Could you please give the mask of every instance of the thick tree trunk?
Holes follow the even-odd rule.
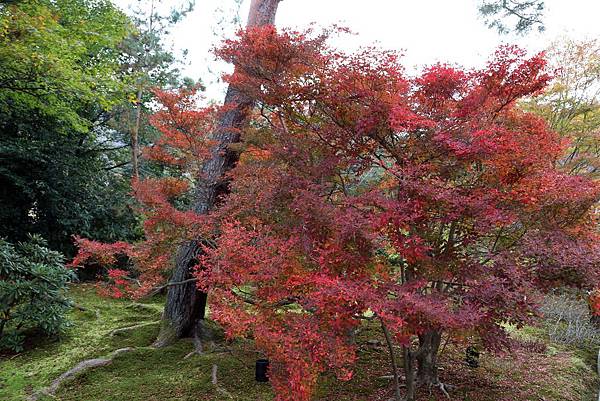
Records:
[[[212,209],[219,198],[228,192],[228,184],[224,177],[226,172],[232,168],[237,161],[237,155],[229,149],[230,145],[239,141],[240,137],[239,131],[254,103],[252,99],[230,86],[227,91],[224,104],[236,105],[223,115],[212,138],[219,144],[213,149],[211,159],[204,164],[201,174],[197,182],[194,209],[198,214],[206,214]],[[198,291],[195,282],[171,287],[168,292],[161,330],[154,346],[162,346],[167,345],[178,338],[189,336],[200,329],[205,313],[207,294]],[[190,241],[179,248],[176,258],[176,264],[170,281],[179,282],[190,278],[193,272],[191,271],[201,251],[201,243],[197,241]],[[279,0],[252,0],[246,27],[269,25],[274,23]]]
[[[422,385],[433,386],[439,386],[440,383],[438,373],[437,357],[441,341],[441,333],[437,331],[431,331],[419,336],[419,350],[417,354],[417,364],[418,368],[417,373],[417,382]]]
[[[236,107],[224,114],[219,124],[220,128],[214,135],[214,139],[219,142],[213,151],[213,156],[204,165],[202,169],[202,179],[197,182],[195,198],[194,211],[199,214],[206,214],[211,210],[218,198],[227,193],[227,183],[224,178],[224,173],[231,169],[237,160],[236,154],[229,149],[229,145],[239,141],[239,134],[237,130],[243,123],[252,104],[251,100],[230,87],[227,92],[225,104],[236,103]],[[176,339],[193,335],[194,331],[200,329],[199,325],[205,316],[207,294],[198,290],[195,281],[184,284],[170,287],[168,291],[161,330],[154,345],[159,346],[168,345]],[[176,256],[176,261],[174,271],[170,281],[179,282],[189,279],[193,273],[192,269],[196,263],[201,250],[201,241],[189,241],[180,247]]]
[[[406,392],[405,401],[415,401],[417,386],[424,385],[430,388],[437,387],[447,395],[444,385],[439,381],[437,359],[441,341],[441,332],[437,331],[429,331],[419,336],[419,348],[412,351],[410,346],[403,346],[403,356],[405,379]]]

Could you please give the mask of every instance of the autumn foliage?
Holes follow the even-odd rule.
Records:
[[[598,184],[585,177],[568,175],[555,168],[567,145],[540,118],[516,108],[517,101],[541,92],[549,81],[542,53],[529,58],[518,47],[500,47],[484,69],[471,71],[442,64],[431,66],[414,78],[406,75],[395,53],[369,48],[347,55],[328,47],[326,33],[280,31],[270,27],[249,29],[223,45],[216,53],[237,68],[226,80],[258,102],[238,147],[240,161],[230,175],[230,193],[208,217],[178,208],[174,199],[189,190],[180,179],[147,179],[136,183],[136,196],[145,215],[146,240],[128,251],[153,283],[169,267],[177,242],[202,237],[205,250],[197,268],[198,286],[209,293],[210,317],[223,325],[230,337],[247,336],[273,361],[270,375],[278,400],[309,401],[321,372],[334,371],[341,380],[351,379],[355,352],[353,333],[363,319],[378,319],[404,348],[408,400],[415,382],[439,386],[436,359],[442,335],[479,337],[485,347],[497,348],[506,344],[505,324],[524,325],[535,315],[537,294],[557,286],[593,287],[598,281],[600,254],[593,207],[600,193]],[[164,138],[145,154],[194,175],[209,152],[209,136],[219,108],[196,109],[189,92],[160,94],[165,108],[153,119]]]
[[[155,94],[165,107],[152,116],[151,122],[161,133],[159,140],[152,146],[144,149],[144,156],[149,160],[159,163],[171,172],[160,178],[149,177],[132,182],[133,195],[137,201],[137,210],[143,218],[144,241],[133,244],[119,242],[108,245],[75,236],[75,242],[79,250],[77,255],[71,263],[72,267],[93,264],[105,267],[109,285],[105,293],[120,297],[135,297],[144,295],[158,284],[162,284],[170,275],[173,254],[179,244],[186,239],[204,236],[203,229],[209,229],[203,218],[187,208],[191,179],[197,174],[213,143],[207,136],[214,128],[214,119],[218,111],[213,107],[200,109],[196,106],[197,100],[197,90],[193,88],[176,91],[156,91]],[[119,283],[126,279],[125,275],[114,272],[118,257],[126,257],[134,265],[139,277],[135,282],[140,285],[121,286],[115,281],[113,276],[120,274]]]
[[[591,294],[589,298],[589,302],[591,313],[592,311],[593,316],[600,316],[600,290],[596,290],[591,293]]]

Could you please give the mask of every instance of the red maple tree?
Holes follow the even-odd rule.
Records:
[[[369,48],[348,56],[327,47],[325,35],[288,31],[278,32],[271,27],[249,30],[225,44],[218,54],[237,68],[229,82],[258,101],[258,109],[251,128],[244,133],[245,149],[238,167],[232,172],[232,193],[213,216],[219,227],[214,246],[205,248],[206,256],[198,275],[200,285],[211,292],[212,317],[223,324],[231,335],[251,335],[275,363],[271,377],[280,400],[308,400],[320,372],[333,368],[347,379],[354,356],[351,332],[365,316],[373,314],[403,347],[408,400],[414,399],[416,383],[444,388],[439,378],[436,359],[442,335],[478,335],[487,347],[496,348],[506,343],[505,324],[520,326],[531,320],[539,290],[559,285],[592,286],[597,280],[600,253],[591,212],[600,192],[597,184],[586,178],[563,174],[554,166],[565,150],[560,138],[539,118],[519,110],[515,102],[542,90],[549,79],[542,54],[528,58],[518,47],[501,47],[483,70],[466,71],[446,65],[434,65],[415,78],[406,77],[396,54]]]
[[[157,142],[143,150],[143,156],[150,161],[159,163],[165,167],[166,173],[161,177],[146,177],[132,182],[133,194],[137,202],[137,210],[143,221],[144,241],[133,244],[119,243],[105,244],[78,237],[74,237],[79,252],[70,264],[72,267],[94,264],[104,267],[108,278],[108,287],[103,292],[108,295],[135,297],[143,296],[164,282],[171,274],[173,254],[178,245],[187,239],[207,236],[203,230],[209,230],[210,225],[206,221],[206,216],[198,215],[187,207],[186,199],[192,189],[190,184],[199,173],[203,162],[209,157],[213,143],[208,134],[213,131],[220,108],[212,106],[199,109],[197,88],[154,92],[163,107],[151,117],[151,123],[160,131],[161,135]],[[119,284],[127,280],[118,265],[117,256],[125,256],[132,262],[139,276],[134,282],[140,285],[130,285],[125,288]],[[119,283],[111,278],[119,275]]]
[[[598,184],[584,177],[566,175],[555,168],[565,146],[540,118],[519,110],[515,103],[542,90],[548,82],[543,54],[528,57],[518,47],[501,47],[483,70],[469,71],[442,64],[430,67],[417,77],[406,76],[396,54],[368,47],[355,54],[344,54],[327,46],[328,33],[277,31],[272,27],[246,29],[216,52],[237,68],[227,81],[257,102],[248,128],[243,132],[239,163],[230,174],[230,194],[206,217],[177,210],[171,200],[188,189],[179,180],[149,179],[136,183],[136,195],[144,207],[147,240],[129,251],[144,273],[155,278],[173,256],[173,243],[200,238],[205,245],[197,269],[198,285],[210,294],[211,318],[224,325],[229,336],[251,336],[272,362],[270,375],[278,400],[309,401],[320,373],[333,369],[340,379],[350,379],[355,355],[353,332],[365,319],[379,319],[388,340],[402,345],[408,400],[414,400],[417,384],[444,387],[438,375],[437,358],[442,336],[476,336],[490,349],[506,344],[505,325],[523,326],[535,315],[537,295],[549,288],[565,285],[592,287],[597,283],[600,252],[593,207],[600,194]],[[149,155],[196,174],[211,144],[206,138],[220,109],[194,109],[189,92],[162,94],[164,108],[153,122],[165,136]]]

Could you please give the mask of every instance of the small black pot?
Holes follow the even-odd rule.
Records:
[[[256,362],[256,370],[255,377],[257,382],[268,382],[269,380],[267,374],[268,369],[269,365],[269,360],[265,359],[258,359]]]
[[[473,346],[470,346],[466,348],[466,356],[465,361],[470,368],[478,368],[479,366],[479,359],[480,353],[477,349],[477,348]]]

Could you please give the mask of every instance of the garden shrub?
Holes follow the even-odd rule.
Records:
[[[28,241],[14,245],[0,238],[0,349],[8,349],[18,352],[22,351],[25,339],[29,336],[42,334],[46,336],[53,336],[62,332],[69,325],[65,314],[71,308],[71,301],[66,297],[67,286],[75,277],[74,273],[64,265],[64,258],[62,254],[47,248],[47,242],[39,236],[30,236]]]

